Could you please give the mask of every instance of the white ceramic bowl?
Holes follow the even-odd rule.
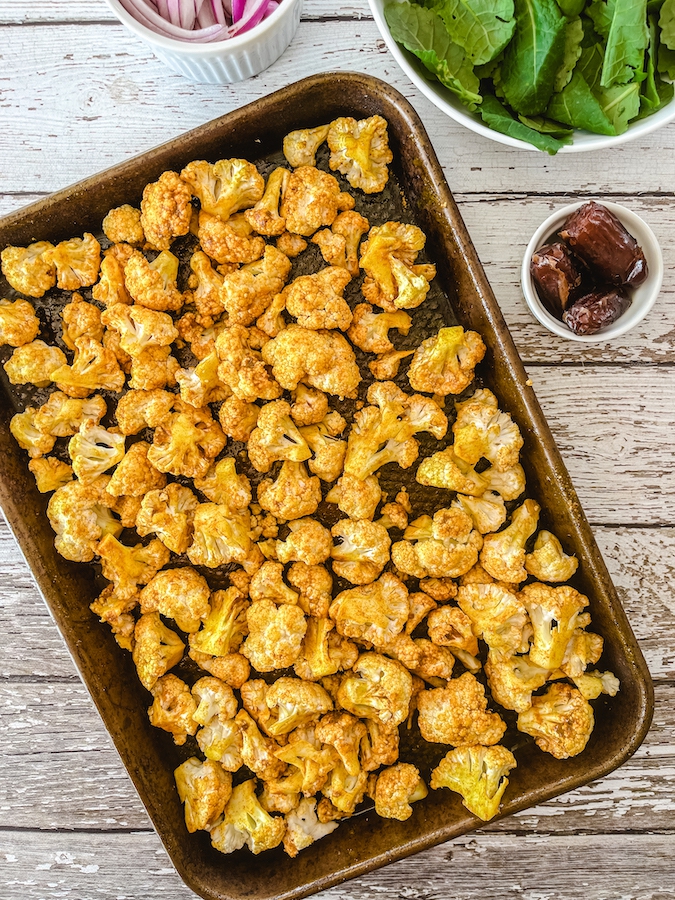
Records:
[[[148,45],[154,54],[171,69],[194,81],[215,84],[241,81],[262,72],[278,59],[290,44],[299,24],[303,0],[283,0],[272,14],[248,32],[226,40],[197,44],[182,41],[160,35],[144,26],[125,10],[118,0],[106,0],[114,14],[127,28]]]
[[[449,117],[477,133],[494,141],[529,151],[543,152],[529,143],[492,130],[483,123],[479,114],[470,112],[451,92],[432,77],[417,58],[395,42],[390,33],[383,11],[386,0],[368,0],[373,16],[381,34],[390,51],[406,75],[427,98]],[[559,152],[566,153],[603,149],[621,144],[652,132],[675,120],[675,98],[652,115],[631,124],[623,134],[615,136],[600,135],[576,129],[572,144],[563,146]]]
[[[536,319],[550,331],[565,339],[586,343],[605,342],[628,332],[640,322],[652,308],[660,291],[663,278],[663,261],[660,247],[652,230],[637,214],[618,204],[602,200],[597,200],[617,217],[638,242],[644,252],[648,267],[648,277],[640,286],[630,291],[632,301],[630,307],[613,323],[594,335],[577,335],[562,322],[554,317],[545,307],[537,294],[530,272],[530,262],[535,251],[548,242],[570,215],[587,201],[573,203],[556,211],[541,224],[532,237],[524,254],[521,272],[522,291],[527,304]]]

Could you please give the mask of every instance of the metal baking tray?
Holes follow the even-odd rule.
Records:
[[[305,79],[0,220],[0,248],[46,239],[54,242],[90,231],[99,233],[101,220],[112,206],[138,203],[143,187],[166,169],[180,170],[189,160],[240,156],[269,163],[279,151],[283,136],[293,129],[318,125],[344,114],[361,118],[377,113],[387,119],[394,157],[392,186],[382,202],[393,204],[428,234],[427,255],[439,268],[429,305],[414,311],[415,329],[436,329],[443,321],[456,322],[481,333],[488,349],[480,370],[483,384],[492,389],[519,426],[525,441],[521,458],[527,474],[527,493],[542,505],[542,526],[553,528],[565,547],[582,561],[573,584],[590,598],[591,628],[605,636],[604,666],[618,675],[622,687],[617,697],[595,704],[597,726],[585,751],[574,759],[560,762],[521,738],[516,749],[518,768],[512,773],[501,815],[509,815],[608,774],[632,755],[648,731],[654,706],[649,674],[565,468],[426,133],[416,113],[402,96],[380,80],[354,73],[328,73]],[[68,562],[55,552],[52,533],[45,514],[46,498],[38,494],[24,454],[9,434],[9,420],[22,401],[4,380],[0,413],[0,504],[70,652],[177,871],[192,889],[208,900],[281,898],[300,898],[482,826],[481,822],[463,808],[459,796],[443,789],[430,793],[405,823],[381,819],[369,810],[342,822],[337,830],[290,860],[279,848],[258,860],[246,850],[225,857],[212,848],[207,833],[188,834],[171,772],[184,756],[167,734],[150,726],[147,715],[148,695],[139,683],[129,654],[120,650],[111,635],[88,609],[98,590],[94,568]],[[414,728],[403,740],[401,758],[420,752],[421,769],[428,771],[429,765]],[[445,504],[440,492],[426,498],[435,508]],[[436,762],[448,748],[433,746]],[[393,481],[415,482],[396,471]]]

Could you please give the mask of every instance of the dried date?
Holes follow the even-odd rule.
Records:
[[[611,289],[594,291],[580,298],[563,313],[563,321],[576,335],[590,335],[596,333],[614,322],[627,310],[631,303],[631,299],[622,288],[609,288]]]
[[[578,295],[582,279],[580,268],[567,247],[562,242],[554,242],[537,249],[531,258],[530,271],[539,297],[550,312],[558,319],[562,318],[563,313]]]

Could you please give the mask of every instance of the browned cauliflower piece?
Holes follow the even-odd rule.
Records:
[[[228,314],[228,325],[250,325],[265,312],[275,296],[282,290],[291,271],[291,263],[287,256],[272,245],[266,245],[262,259],[244,265],[224,278],[220,294],[220,300]]]
[[[226,438],[219,426],[213,419],[208,407],[197,410],[183,403],[181,411],[170,414],[155,430],[153,443],[148,453],[148,460],[161,472],[193,478],[204,477],[212,462],[225,447]]]
[[[249,479],[244,475],[236,472],[236,460],[232,457],[226,457],[211,466],[204,477],[195,479],[193,485],[211,501],[224,506],[233,511],[245,510],[251,501],[251,489]]]
[[[498,531],[507,519],[507,512],[503,498],[495,492],[486,491],[481,497],[475,497],[459,494],[451,504],[451,508],[460,509],[470,517],[476,530],[482,535]]]
[[[480,497],[491,487],[484,473],[477,473],[473,467],[456,456],[451,446],[445,450],[439,451],[424,459],[417,470],[416,479],[420,484],[444,488],[467,495]]]
[[[193,755],[174,770],[174,776],[180,800],[184,805],[186,826],[190,833],[200,830],[210,830],[222,815],[232,793],[232,776],[217,762],[209,759],[202,761]]]
[[[362,236],[368,232],[370,225],[366,218],[353,210],[347,210],[338,214],[330,229],[323,229],[315,233],[311,242],[317,244],[325,261],[332,266],[337,266],[347,270],[352,277],[357,277],[359,273],[358,251]]]
[[[310,470],[324,481],[329,482],[335,481],[342,474],[347,447],[347,442],[337,438],[346,429],[346,421],[339,413],[332,411],[327,414],[323,420],[316,424],[302,427],[300,433],[312,451],[313,456],[308,463]]]
[[[192,215],[191,194],[190,188],[174,171],[165,171],[156,182],[150,183],[144,188],[141,204],[141,212],[140,223],[147,241],[154,247],[161,251],[168,250],[175,237],[188,234]]]
[[[251,517],[248,510],[234,512],[226,506],[213,503],[205,503],[198,506],[193,519],[193,541],[186,553],[193,565],[214,568],[234,562],[238,563],[250,572],[256,571],[262,563],[263,557],[258,547],[253,542],[251,536]]]
[[[454,579],[447,578],[428,578],[420,581],[420,589],[426,593],[439,603],[444,603],[457,596],[458,587]],[[468,577],[465,575],[460,578],[461,584]],[[471,572],[480,567],[476,565],[469,571]],[[493,580],[487,575],[489,583]]]
[[[136,357],[144,351],[153,347],[168,347],[178,336],[178,332],[168,314],[141,306],[132,306],[121,304],[115,304],[102,313],[102,321],[105,326],[115,330],[120,336],[120,345],[123,350],[132,357]]]
[[[85,397],[97,390],[121,391],[125,383],[125,376],[113,351],[90,338],[82,337],[76,343],[76,352],[72,366],[67,365],[65,358],[61,364],[52,371],[51,376],[59,389],[70,396]]]
[[[196,321],[200,324],[206,326],[212,326],[215,320],[223,314],[224,309],[219,297],[224,277],[213,268],[207,255],[200,250],[193,253],[190,262],[191,274],[188,281],[189,290],[185,295],[185,303],[193,303],[196,308]]]
[[[589,664],[597,663],[603,652],[604,641],[600,635],[584,631],[583,627],[577,627],[567,645],[562,663],[560,667],[563,673],[571,678],[575,678],[583,674]],[[579,616],[576,622],[581,626],[584,616]]]
[[[112,476],[107,491],[117,497],[124,496],[144,497],[150,491],[160,491],[166,486],[166,476],[158,471],[148,460],[147,456],[150,445],[143,441],[139,441],[131,446],[118,464]]]
[[[543,686],[550,675],[550,670],[532,663],[528,655],[510,655],[490,649],[485,666],[485,671],[493,699],[504,708],[522,712],[532,706],[532,692]]]
[[[364,798],[368,784],[368,772],[362,771],[355,775],[350,775],[340,761],[331,771],[328,779],[322,789],[325,799],[329,800],[336,811],[334,818],[339,818],[352,815],[358,805]]]
[[[408,514],[403,505],[397,502],[392,502],[383,505],[381,512],[381,518],[376,521],[389,530],[395,528],[404,531],[408,524]]]
[[[291,416],[297,425],[302,426],[317,424],[321,422],[329,412],[328,399],[323,392],[299,382],[293,393],[293,399],[291,407]]]
[[[256,327],[269,337],[274,339],[287,325],[286,319],[283,314],[285,310],[285,297],[283,292],[276,295],[264,313],[256,319]]]
[[[342,708],[360,718],[373,719],[388,727],[395,727],[407,719],[412,692],[412,677],[406,668],[400,663],[373,652],[368,652],[361,655],[350,672],[344,676],[338,691],[338,701]]]
[[[278,237],[276,244],[277,248],[290,258],[294,258],[300,255],[307,247],[307,242],[299,235],[290,233],[286,231]]]
[[[307,630],[303,642],[301,654],[294,664],[295,675],[308,681],[316,681],[352,667],[360,654],[357,646],[334,631],[334,623],[328,618],[317,618],[310,616],[307,620]]]
[[[399,754],[399,732],[396,726],[386,726],[376,719],[365,719],[366,734],[361,741],[360,754],[363,769],[368,772],[373,772],[381,766],[393,765],[397,761]],[[413,710],[414,696],[411,696],[410,709]]]
[[[383,354],[394,349],[393,343],[389,340],[388,331],[394,329],[406,336],[412,325],[412,318],[401,309],[394,312],[375,313],[372,306],[367,303],[361,303],[356,306],[353,313],[353,321],[348,333],[350,340],[363,351],[379,354]]]
[[[285,461],[282,465],[276,480],[264,479],[257,487],[257,497],[259,505],[280,520],[289,520],[312,516],[316,511],[321,500],[320,480],[315,476],[309,476],[303,462]]]
[[[310,165],[304,165],[297,168],[289,175],[279,211],[280,216],[284,218],[289,232],[306,237],[311,235],[320,228],[332,224],[339,211],[353,208],[355,200],[349,195],[340,191],[339,183],[335,177]]]
[[[223,400],[231,395],[230,387],[219,380],[218,373],[220,361],[214,348],[210,354],[198,363],[196,367],[192,368],[177,369],[175,377],[180,389],[181,399],[186,403],[196,408],[201,408],[211,403]]]
[[[391,767],[383,769],[377,777],[374,796],[375,808],[378,815],[384,818],[391,818],[403,821],[407,820],[412,814],[413,810],[410,804],[427,796],[428,790],[420,775],[419,771],[414,765],[407,763],[398,763]]]
[[[168,250],[164,250],[151,262],[139,251],[133,251],[125,267],[125,283],[128,291],[135,302],[146,308],[157,311],[179,310],[184,304],[183,294],[178,290],[176,282],[179,264],[178,258]]]
[[[169,560],[170,554],[166,547],[158,540],[153,540],[145,546],[138,544],[131,547],[122,544],[109,532],[103,538],[97,548],[97,553],[100,558],[103,576],[115,584],[115,594],[120,598],[136,594],[139,585],[148,583]]]
[[[24,247],[7,246],[0,255],[2,271],[11,287],[23,294],[36,298],[40,298],[56,284],[56,269],[54,263],[43,256],[46,251],[54,249],[53,245],[46,241],[39,241]]]
[[[199,214],[198,225],[198,237],[203,251],[212,259],[221,265],[238,264],[251,264],[262,257],[266,246],[263,238],[255,235],[244,214],[237,214],[226,222],[217,216],[209,214],[202,210]]]
[[[332,546],[331,535],[328,529],[312,518],[300,518],[289,523],[290,533],[285,541],[276,541],[275,547],[277,559],[284,564],[291,562],[302,562],[310,566],[314,566],[323,563],[330,557]]]
[[[296,808],[289,812],[286,817],[286,832],[283,839],[284,850],[292,859],[303,849],[331,833],[338,827],[338,823],[333,821],[324,823],[319,822],[316,811],[316,798],[303,797]]]
[[[424,515],[411,523],[404,532],[404,540],[394,544],[392,548],[392,561],[399,570],[416,577],[445,577],[456,578],[470,570],[477,560],[482,543],[481,535],[473,529],[473,522],[462,510],[449,508],[437,511],[433,518]]]
[[[236,441],[247,442],[256,426],[260,408],[254,404],[233,395],[227,398],[220,408],[218,414],[219,421],[224,433]]]
[[[455,657],[459,659],[466,669],[474,673],[480,669],[482,664],[476,659],[479,651],[477,639],[472,628],[472,621],[461,608],[446,606],[430,611],[427,620],[428,634],[433,643],[449,648]]]
[[[309,565],[304,562],[296,562],[290,566],[287,576],[289,582],[300,593],[297,602],[300,608],[309,616],[323,618],[327,616],[332,598],[332,575],[321,565]]]
[[[82,238],[74,238],[61,242],[54,247],[45,249],[42,254],[42,262],[54,265],[56,269],[58,287],[65,290],[76,291],[80,288],[92,285],[97,282],[101,258],[101,250],[100,245],[93,234],[85,232]]]
[[[270,600],[259,600],[251,605],[247,611],[247,620],[249,633],[240,651],[249,659],[253,668],[262,673],[292,666],[299,657],[307,626],[304,614],[298,606],[287,604],[277,606]]]
[[[371,475],[362,480],[354,475],[344,474],[326,496],[328,502],[336,503],[341,511],[351,518],[358,519],[372,519],[382,494],[377,476]]]
[[[30,343],[17,347],[10,358],[3,366],[11,384],[33,384],[38,387],[46,387],[53,381],[51,374],[66,364],[66,356],[57,346],[51,346],[40,340],[35,340]]]
[[[72,462],[74,473],[82,483],[89,484],[106,471],[121,461],[125,454],[125,436],[109,431],[93,422],[85,420],[80,426],[79,431],[69,440],[68,449]]]
[[[410,612],[405,627],[405,633],[410,636],[427,617],[429,613],[437,608],[436,602],[427,594],[421,591],[409,594]]]
[[[443,743],[458,747],[479,744],[487,746],[498,743],[506,729],[506,725],[498,714],[487,712],[487,702],[482,684],[471,674],[466,672],[458,678],[448,682],[446,687],[424,690],[417,697],[418,719],[419,729],[424,740],[435,743]]]
[[[254,164],[244,159],[233,158],[220,160],[213,164],[201,160],[191,162],[181,171],[181,177],[190,187],[194,196],[199,199],[202,210],[209,214],[217,216],[225,220],[238,211],[252,206],[262,198],[264,189],[264,179],[258,172]]]
[[[261,806],[255,794],[255,778],[237,785],[233,790],[231,797],[225,808],[223,820],[211,828],[210,835],[213,846],[222,853],[230,853],[247,846],[254,855],[280,845],[286,831],[286,820],[282,817],[271,816]]]
[[[118,303],[128,305],[133,302],[132,298],[127,289],[124,276],[124,264],[112,253],[106,252],[101,262],[99,273],[100,277],[98,282],[92,287],[92,298],[107,307]]]
[[[412,350],[402,350],[400,351],[390,351],[384,354],[377,356],[376,359],[369,362],[368,366],[374,378],[379,381],[390,381],[396,378],[399,372],[401,361],[415,352]]]
[[[586,700],[596,699],[603,693],[613,697],[617,694],[620,688],[620,682],[612,672],[589,671],[573,678],[574,684]]]
[[[263,195],[253,207],[245,211],[244,216],[251,227],[259,234],[269,236],[279,236],[285,231],[286,224],[284,218],[280,216],[278,211],[282,194],[285,190],[286,184],[290,173],[285,167],[278,167],[269,175]]]
[[[346,771],[349,775],[356,776],[361,770],[361,763],[359,757],[360,744],[366,737],[367,731],[365,723],[349,713],[341,711],[337,711],[328,713],[321,718],[315,729],[315,736],[318,741],[334,749]]]
[[[291,132],[284,137],[283,144],[283,153],[288,162],[295,168],[302,166],[315,166],[315,155],[319,147],[325,142],[330,128],[330,124],[308,129],[302,129]]]
[[[379,580],[367,585],[346,590],[337,595],[330,606],[329,615],[335,621],[338,632],[344,636],[352,638],[378,646],[386,646],[392,638],[401,633],[408,619],[410,608],[407,588],[393,573],[385,572]]]
[[[501,585],[494,583],[488,584],[474,583],[463,585],[459,588],[457,601],[461,609],[472,621],[474,634],[478,637],[482,637],[491,649],[508,654],[528,651],[531,628],[524,604],[519,597]]]
[[[223,720],[220,716],[215,716],[204,726],[197,731],[196,738],[197,744],[208,759],[218,762],[227,772],[236,772],[243,766],[242,754],[243,742],[242,730],[236,720]]]
[[[143,615],[137,620],[134,636],[135,640],[132,656],[140,681],[147,690],[151,690],[160,678],[181,660],[185,646],[179,636],[161,621],[159,613],[155,612]]]
[[[239,707],[237,700],[230,686],[213,676],[205,676],[196,681],[192,688],[192,695],[197,704],[193,716],[194,721],[201,725],[206,725],[216,717],[224,723],[235,718]]]
[[[559,759],[565,759],[577,755],[583,751],[590,737],[594,724],[594,714],[591,706],[578,689],[564,683],[553,683],[544,695],[532,697],[532,706],[519,714],[517,724],[519,730],[534,737],[537,747]]]
[[[199,504],[197,499],[190,489],[176,483],[172,483],[161,489],[148,491],[143,498],[136,520],[137,532],[142,536],[153,534],[161,540],[168,549],[177,554],[185,554],[192,541],[194,514]]]
[[[174,569],[166,569],[156,574],[140,592],[141,613],[159,612],[164,617],[174,619],[179,629],[187,633],[197,632],[211,611],[209,601],[211,592],[205,578],[189,567]]]
[[[187,684],[175,675],[169,673],[159,678],[150,690],[154,699],[152,706],[148,709],[148,714],[151,724],[172,734],[175,745],[184,745],[188,735],[193,736],[198,728],[197,724],[192,717],[197,707]]]
[[[555,535],[550,532],[543,530],[537,534],[532,554],[526,554],[525,561],[526,571],[540,581],[549,582],[566,582],[573,576],[577,569],[579,563],[576,557],[565,554],[561,544]]]
[[[347,330],[352,323],[352,313],[343,295],[345,288],[351,277],[345,269],[333,266],[329,266],[316,273],[297,277],[283,292],[286,311],[296,319],[299,326],[310,330],[331,329]]]
[[[388,180],[388,164],[393,160],[393,155],[389,147],[386,120],[377,114],[358,121],[351,117],[339,117],[331,123],[327,138],[331,153],[329,164],[331,170],[337,170],[346,177],[351,186],[360,189],[367,194],[382,192]]]
[[[382,525],[366,520],[343,519],[331,528],[332,537],[339,539],[339,543],[332,548],[333,570],[336,575],[358,585],[368,585],[376,580],[389,560],[389,551],[391,543],[387,529]]]
[[[281,563],[268,560],[264,562],[260,568],[252,577],[249,588],[249,595],[252,601],[271,600],[277,604],[289,603],[295,605],[298,599],[298,594],[286,585],[283,579],[283,567]]]
[[[530,659],[533,664],[552,670],[559,668],[563,662],[568,644],[579,624],[579,619],[584,608],[588,606],[588,598],[566,584],[556,588],[535,582],[525,586],[517,596],[528,612],[534,631],[532,648],[530,652]]]
[[[47,457],[45,458],[33,458],[29,463],[29,469],[33,474],[35,478],[37,488],[40,493],[46,493],[53,492],[68,483],[72,481],[73,477],[72,467],[54,457]]]
[[[72,300],[62,309],[62,338],[66,346],[72,350],[76,349],[76,342],[79,338],[87,337],[101,343],[103,339],[103,328],[101,322],[101,311],[94,305],[83,300],[79,294],[72,294]]]
[[[24,412],[15,414],[10,421],[10,431],[21,448],[26,451],[32,459],[36,459],[51,451],[56,441],[56,437],[42,430],[37,426],[36,421],[39,411],[32,407],[28,407]]]
[[[67,559],[79,562],[88,562],[92,560],[101,539],[108,534],[119,536],[122,530],[122,524],[110,512],[115,500],[105,491],[109,481],[109,476],[100,476],[88,485],[83,484],[79,481],[73,481],[56,490],[48,504],[47,513],[51,526],[56,533],[55,546],[58,552]]]
[[[311,455],[310,448],[292,420],[290,404],[284,400],[276,400],[266,404],[260,409],[257,419],[257,425],[251,434],[247,449],[251,464],[260,472],[268,472],[274,462],[281,460],[290,460],[300,462],[307,460]]]
[[[440,395],[459,394],[470,384],[474,377],[474,368],[484,357],[486,348],[480,336],[476,332],[466,331],[460,326],[441,328],[437,334],[423,341],[416,350],[408,370],[408,378],[413,389]],[[476,464],[477,459],[469,459],[459,454],[466,461]]]
[[[136,434],[146,427],[155,428],[162,424],[168,417],[176,400],[176,395],[160,389],[150,391],[130,390],[121,397],[117,405],[115,414],[120,433],[127,435]]]
[[[434,789],[446,787],[460,794],[467,809],[484,821],[488,821],[496,815],[503,795],[509,782],[507,776],[508,772],[516,766],[516,760],[512,753],[504,747],[474,745],[458,747],[448,752],[431,774],[430,786]]]
[[[435,687],[443,687],[451,678],[455,660],[453,653],[446,647],[438,645],[424,638],[417,638],[413,641],[420,654],[419,661],[411,669],[412,673]]]
[[[435,275],[435,266],[414,266],[415,259],[426,243],[426,237],[418,226],[391,221],[379,226],[373,226],[369,231],[367,240],[361,245],[360,266],[366,274],[362,289],[364,296],[368,303],[380,306],[389,312],[404,308],[415,308],[423,302],[429,289],[429,283]]]
[[[146,238],[141,223],[141,211],[127,204],[121,206],[111,209],[103,219],[102,228],[107,238],[113,243],[126,243],[134,245],[142,245]]]
[[[507,472],[518,464],[519,453],[523,443],[519,430],[509,415],[499,411],[497,397],[487,389],[478,389],[469,400],[456,404],[457,418],[453,426],[455,455],[474,466],[482,457],[491,462],[494,469],[499,472]]]
[[[40,329],[40,324],[33,307],[27,300],[19,299],[12,301],[0,299],[0,345],[8,345],[16,348],[34,341]]]
[[[233,325],[224,329],[216,338],[216,347],[220,363],[217,376],[232,390],[234,396],[244,401],[252,402],[258,399],[273,400],[282,395],[282,389],[270,372],[262,353],[253,346],[256,335],[253,329],[248,329],[241,325]]]
[[[130,368],[131,376],[129,380],[129,387],[135,390],[145,390],[149,391],[159,389],[176,384],[175,375],[179,367],[179,363],[171,354],[171,347],[151,347],[143,351],[132,359]]]
[[[485,535],[480,556],[480,563],[487,572],[498,580],[513,583],[523,582],[528,574],[525,568],[525,545],[537,528],[540,506],[533,500],[525,500],[523,504],[512,512],[510,524],[500,532]]]
[[[321,685],[290,677],[279,677],[269,686],[262,680],[248,683],[259,687],[261,709],[260,713],[259,724],[267,734],[276,737],[289,734],[293,730],[316,722],[323,715],[333,709],[332,700]],[[250,708],[247,702],[247,685],[243,685],[241,690],[243,702],[249,712],[257,718],[256,711]],[[282,760],[284,755],[277,754]]]
[[[248,629],[246,614],[249,604],[237,588],[231,587],[226,590],[220,590],[213,593],[210,599],[210,612],[207,616],[200,631],[190,637],[191,651],[217,657],[225,657],[236,652],[243,641]]]

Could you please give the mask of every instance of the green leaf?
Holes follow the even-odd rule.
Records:
[[[655,60],[658,50],[657,24],[655,15],[649,18],[649,45],[646,57],[645,77],[641,85],[641,110],[654,110],[659,107],[661,100],[656,84],[656,67]]]
[[[613,135],[617,133],[615,127],[604,112],[600,103],[593,94],[580,71],[575,71],[570,82],[562,92],[553,95],[547,111],[549,116],[567,125],[578,128],[582,128],[597,134]]]
[[[636,82],[623,85],[615,85],[609,88],[601,88],[595,95],[599,101],[604,113],[610,120],[614,126],[617,134],[621,134],[627,130],[628,123],[638,115],[640,107],[640,84]]]
[[[659,109],[674,99],[675,95],[675,87],[672,83],[663,81],[658,75],[655,80],[656,89],[659,99],[659,103],[655,107],[649,108],[641,103],[640,110],[636,119],[643,119],[651,115]]]
[[[661,30],[661,41],[669,49],[675,51],[675,0],[665,0],[661,8],[659,20],[659,26]]]
[[[557,0],[558,5],[565,16],[570,18],[578,16],[582,11],[586,5],[587,0]]]
[[[553,92],[554,80],[563,62],[566,21],[555,0],[515,0],[516,26],[513,39],[505,50],[502,68],[502,81],[505,96],[510,106],[517,112],[526,115],[536,115],[544,111]]]
[[[675,81],[675,51],[668,48],[663,44],[660,44],[658,52],[657,69],[661,76],[671,81]]]
[[[588,15],[592,20],[598,34],[607,39],[610,32],[615,4],[616,0],[593,0],[587,10]]]
[[[577,64],[576,71],[583,75],[584,79],[591,90],[594,91],[600,88],[600,78],[604,59],[603,48],[599,42],[584,48]]]
[[[519,114],[518,119],[525,125],[542,134],[548,134],[559,139],[564,143],[570,143],[573,136],[573,128],[566,127],[560,123],[542,116],[532,117],[527,117]]]
[[[602,87],[607,88],[617,84],[625,84],[634,79],[636,71],[641,70],[644,64],[644,53],[649,41],[646,10],[647,0],[607,0],[607,12],[611,18],[605,51],[605,59],[601,79]]]
[[[437,9],[444,22],[452,40],[464,48],[469,58],[477,65],[486,63],[495,58],[510,41],[515,25],[513,0],[445,0]]]
[[[463,49],[452,41],[442,20],[436,12],[405,2],[391,2],[384,7],[385,17],[393,38],[421,60],[425,67],[447,88],[472,110],[481,103],[480,84]]]
[[[576,17],[567,22],[565,29],[565,37],[563,61],[562,65],[556,75],[554,83],[554,91],[559,92],[568,84],[572,76],[573,70],[582,52],[581,44],[584,37],[584,29],[580,17]]]
[[[552,155],[562,148],[563,142],[545,134],[540,133],[512,117],[500,102],[493,95],[485,95],[480,108],[480,113],[485,123],[491,128],[503,134],[528,142]]]

